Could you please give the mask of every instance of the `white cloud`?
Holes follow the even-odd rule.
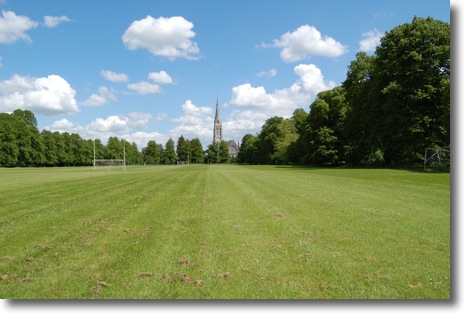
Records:
[[[134,129],[141,128],[147,125],[147,124],[152,118],[151,114],[139,112],[132,112],[127,114],[127,116],[121,115],[115,115],[104,118],[97,118],[85,126],[74,124],[66,119],[63,119],[56,121],[50,126],[45,127],[45,129],[61,132],[78,133],[83,139],[99,139],[103,142],[107,141],[109,137],[115,136],[119,138],[123,138],[131,142],[135,142],[139,148],[144,148],[149,140],[155,140],[160,143],[164,143],[170,138],[165,135],[155,132],[143,132],[139,131],[133,132]]]
[[[365,38],[359,42],[359,51],[370,52],[374,52],[377,46],[381,44],[381,39],[385,34],[376,29],[371,30],[361,35]]]
[[[148,75],[148,79],[150,79],[156,83],[161,84],[172,84],[173,82],[172,78],[164,71],[159,71],[161,72],[150,72]]]
[[[191,100],[187,100],[182,106],[183,114],[181,117],[171,120],[179,124],[179,125],[170,131],[171,138],[178,138],[182,135],[187,138],[199,138],[202,143],[207,145],[212,142],[214,120],[212,107],[200,107],[195,105]]]
[[[167,114],[165,113],[161,113],[156,116],[156,120],[161,121],[161,120],[165,120],[167,118]]]
[[[165,57],[171,60],[178,58],[197,59],[196,56],[200,51],[196,43],[192,41],[196,34],[192,31],[193,23],[180,16],[171,17],[169,18],[161,17],[156,19],[148,15],[145,19],[137,20],[132,23],[125,32],[122,37],[123,42],[127,48],[131,50],[142,49],[148,49],[153,55]]]
[[[140,128],[145,127],[153,117],[152,115],[148,113],[138,112],[132,112],[128,114],[129,127]]]
[[[276,76],[277,74],[277,70],[273,68],[274,69],[272,69],[268,71],[262,71],[256,74],[256,76],[261,77],[266,77],[271,78]]]
[[[169,137],[163,134],[156,132],[135,132],[125,135],[121,137],[123,138],[129,142],[135,142],[140,150],[145,147],[147,146],[148,141],[155,140],[158,144],[162,144],[164,145],[169,139]]]
[[[15,75],[9,80],[0,81],[0,110],[5,111],[12,111],[16,109],[27,109],[40,114],[52,116],[75,113],[80,112],[75,97],[76,92],[65,79],[57,75],[50,75],[46,77],[37,78],[26,76]]]
[[[288,88],[279,89],[269,94],[263,86],[254,87],[248,83],[237,86],[232,88],[232,98],[229,102],[243,109],[264,112],[270,117],[274,115],[283,116],[290,116],[296,108],[306,104],[308,105],[311,98],[321,91],[333,88],[336,84],[333,82],[326,82],[319,68],[312,64],[301,64],[294,67],[294,71],[300,78]]]
[[[44,16],[44,25],[49,28],[53,28],[64,22],[70,22],[71,20],[66,16]]]
[[[89,133],[102,135],[103,134],[107,136],[114,136],[126,134],[129,132],[129,122],[127,118],[122,116],[110,116],[105,119],[101,118],[98,118],[94,121],[93,121],[88,125],[85,128]]]
[[[287,32],[281,36],[280,40],[275,39],[272,45],[262,44],[261,47],[270,48],[282,48],[280,55],[282,60],[286,62],[293,62],[301,60],[311,56],[318,56],[337,57],[347,52],[347,47],[331,37],[321,35],[321,34],[315,27],[307,25],[301,26],[293,32]]]
[[[10,44],[15,42],[21,39],[27,42],[31,42],[32,41],[26,33],[29,30],[37,27],[39,24],[26,16],[17,16],[14,12],[10,11],[2,11],[2,16],[0,16],[0,44]]]
[[[232,112],[227,121],[223,122],[223,133],[226,140],[235,140],[236,142],[241,140],[245,134],[249,133],[254,135],[259,132],[261,128],[264,123],[269,117],[266,113],[249,110],[242,111],[236,110]]]
[[[144,81],[136,83],[128,84],[128,88],[133,90],[139,93],[140,94],[151,94],[158,93],[161,91],[160,86],[156,84],[152,84]]]
[[[116,101],[117,99],[116,95],[106,87],[99,87],[98,94],[93,94],[86,100],[82,103],[86,106],[94,106],[92,107],[100,106],[106,104],[109,100]]]
[[[63,132],[67,132],[72,131],[74,124],[65,118],[54,122],[51,126],[52,129],[58,131]]]
[[[127,82],[129,81],[129,76],[123,73],[117,73],[110,71],[106,70],[102,70],[100,73],[102,77],[103,77],[107,80],[118,83]]]

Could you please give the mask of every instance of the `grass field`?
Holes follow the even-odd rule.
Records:
[[[155,299],[272,299],[450,299],[450,174],[381,169],[319,169],[287,167],[215,165],[186,166],[131,167],[125,172],[119,169],[94,171],[90,168],[0,169],[0,298],[15,299]]]

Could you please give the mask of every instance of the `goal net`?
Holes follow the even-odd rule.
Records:
[[[435,148],[426,148],[424,156],[424,169],[427,167],[445,168],[449,168],[450,166],[450,150],[447,148],[443,148],[437,147]]]
[[[125,171],[125,163],[124,159],[95,159],[93,165],[94,169],[101,168],[105,168],[107,169],[117,167],[122,167]]]

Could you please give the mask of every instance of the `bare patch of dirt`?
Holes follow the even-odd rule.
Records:
[[[111,285],[104,281],[97,281],[96,285],[91,288],[90,291],[94,293],[99,293],[102,289],[103,288],[110,287]]]
[[[416,289],[421,288],[423,287],[421,283],[419,282],[415,284],[413,285],[414,284],[410,284],[408,285],[410,289]]]

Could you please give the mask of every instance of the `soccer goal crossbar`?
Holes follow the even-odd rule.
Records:
[[[449,167],[450,165],[450,153],[449,149],[436,147],[437,148],[427,148],[425,149],[424,160],[424,168],[428,166]]]
[[[94,159],[93,164],[94,169],[96,169],[96,167],[105,166],[103,167],[119,166],[123,166],[124,170],[126,166],[125,161],[124,159]]]

